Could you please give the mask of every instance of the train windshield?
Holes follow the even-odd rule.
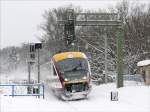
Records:
[[[80,78],[86,76],[88,71],[88,64],[86,59],[82,58],[68,58],[70,59],[66,59],[58,62],[58,64],[60,68],[60,70],[63,76],[63,78],[75,78],[73,77]]]

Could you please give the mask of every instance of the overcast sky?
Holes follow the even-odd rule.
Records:
[[[121,1],[119,0],[71,0],[46,0],[34,0],[30,1],[30,0],[25,1],[17,0],[13,1],[9,0],[1,0],[0,3],[1,12],[0,14],[1,20],[0,40],[0,47],[3,48],[9,46],[19,46],[22,44],[20,43],[29,42],[37,42],[38,40],[35,36],[40,34],[40,32],[37,27],[43,20],[42,15],[44,12],[44,10],[47,10],[51,8],[55,8],[61,6],[65,6],[71,4],[76,5],[74,6],[79,6],[84,9],[89,9],[96,10],[100,8],[106,9],[108,7],[112,5],[115,6],[118,1]],[[149,0],[137,0],[143,3],[145,2],[146,3],[150,2]]]

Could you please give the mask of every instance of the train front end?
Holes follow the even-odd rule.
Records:
[[[61,91],[59,95],[63,100],[71,100],[82,99],[87,98],[87,96],[91,90],[91,78],[90,80],[91,73],[90,66],[87,58],[85,54],[81,52],[64,52],[66,53],[61,53],[56,55],[53,57],[55,69],[53,70],[55,70],[57,74],[62,87]]]

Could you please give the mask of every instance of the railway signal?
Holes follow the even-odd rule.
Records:
[[[38,83],[40,83],[40,57],[39,50],[42,49],[42,44],[40,43],[32,43],[31,45],[30,43],[29,50],[30,52],[29,53],[30,57],[29,55],[28,64],[28,82],[30,85],[31,81],[31,67],[35,62],[35,54],[37,50],[37,61],[38,65],[37,63],[38,67],[38,70],[37,68],[38,72]],[[30,93],[31,89],[32,88],[28,87],[28,93]],[[40,87],[38,87],[39,91],[40,93]]]

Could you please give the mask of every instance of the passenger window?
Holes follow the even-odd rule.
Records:
[[[53,73],[55,77],[57,75],[55,69],[53,65]]]

